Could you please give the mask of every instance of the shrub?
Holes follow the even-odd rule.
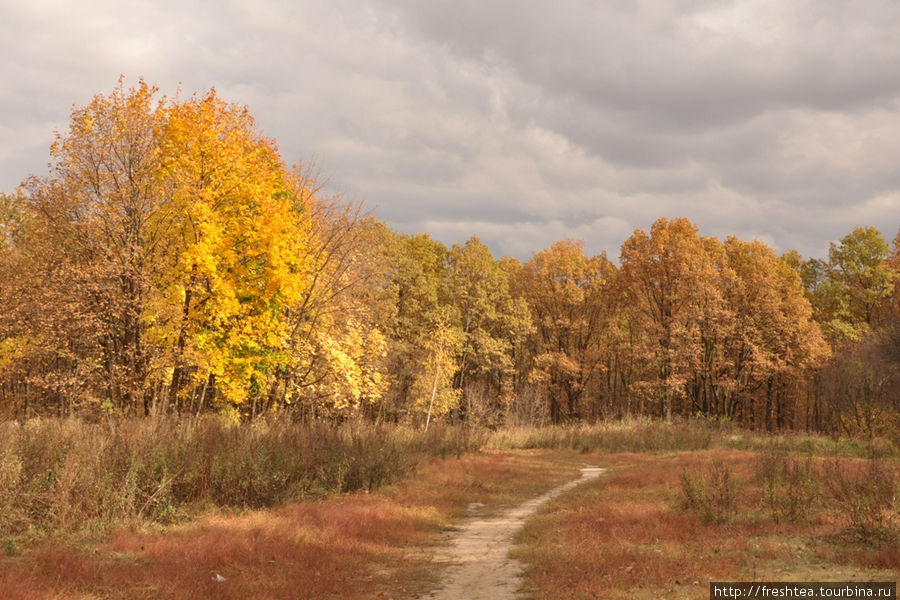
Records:
[[[883,538],[896,537],[900,526],[900,481],[895,466],[888,464],[884,460],[874,457],[869,459],[862,465],[846,465],[835,460],[825,463],[824,475],[825,483],[830,497],[834,502],[841,514],[848,518],[851,526],[861,538],[868,540]]]
[[[777,521],[786,520],[795,522],[808,520],[815,509],[821,505],[820,475],[811,457],[807,457],[805,461],[792,457],[782,447],[772,446],[758,454],[756,462],[756,471],[757,479],[763,488],[765,502],[773,518]]]
[[[681,478],[684,508],[698,514],[704,521],[721,523],[729,520],[735,515],[737,494],[736,485],[730,468],[724,463],[720,461],[714,461],[711,466],[694,476],[689,475],[685,469],[682,473]]]

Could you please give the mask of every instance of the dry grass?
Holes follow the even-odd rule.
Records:
[[[475,501],[488,514],[530,498],[577,476],[577,465],[586,462],[614,467],[604,478],[558,500],[527,525],[520,554],[531,563],[529,578],[538,598],[707,597],[709,580],[897,578],[900,568],[900,536],[896,535],[896,496],[869,481],[898,481],[896,463],[884,462],[873,471],[870,463],[833,456],[856,456],[861,449],[841,442],[833,446],[804,437],[762,441],[705,423],[664,424],[635,422],[594,426],[492,432],[488,447],[520,449],[467,454],[486,434],[467,430],[435,430],[424,436],[408,430],[376,428],[311,429],[279,424],[230,429],[219,423],[165,424],[156,430],[138,422],[86,427],[72,421],[0,429],[0,532],[7,556],[0,559],[1,596],[26,599],[383,598],[412,597],[430,587],[439,575],[427,549],[445,540],[446,529]],[[832,458],[793,459],[789,452],[809,444]],[[693,484],[694,502],[684,502],[684,477]],[[179,515],[206,515],[180,525]]]
[[[16,557],[0,560],[0,587],[8,597],[65,600],[77,598],[170,599],[399,598],[426,589],[436,576],[427,549],[442,540],[442,533],[470,502],[484,503],[486,512],[522,501],[577,475],[577,467],[544,454],[489,453],[454,459],[432,459],[421,465],[416,478],[374,493],[358,492],[320,501],[294,503],[275,509],[234,515],[218,512],[186,525],[171,526],[162,531],[119,530],[104,543],[77,546],[48,541]],[[213,581],[213,572],[227,578],[221,583]]]
[[[545,449],[567,449],[584,453],[593,452],[653,452],[677,450],[693,450],[706,449],[722,439],[724,430],[716,424],[701,420],[667,423],[645,419],[630,419],[619,421],[601,422],[596,424],[578,423],[566,425],[535,427],[506,427],[493,431],[486,441],[489,446],[499,448],[526,449],[540,448]]]
[[[525,526],[517,553],[529,562],[528,579],[537,599],[640,598],[708,598],[708,581],[759,579],[797,581],[845,579],[896,580],[900,574],[900,546],[896,538],[882,540],[877,544],[856,538],[847,514],[826,506],[802,519],[774,519],[766,503],[769,497],[758,479],[758,456],[751,452],[718,450],[657,456],[626,454],[592,457],[595,462],[613,467],[608,476],[556,501]],[[726,469],[735,494],[724,518],[709,518],[702,510],[685,510],[681,478],[683,472],[696,477]]]
[[[281,421],[235,426],[215,417],[198,421],[169,419],[117,420],[94,424],[76,420],[34,420],[23,425],[0,422],[0,545],[24,546],[46,535],[102,535],[114,527],[132,523],[171,523],[189,518],[208,507],[260,508],[276,506],[288,501],[358,490],[372,490],[397,480],[414,471],[421,461],[433,456],[460,455],[482,445],[478,437],[462,427],[433,427],[427,434],[398,426],[378,426],[362,423],[304,425]]]
[[[900,448],[887,438],[864,439],[838,438],[795,432],[776,435],[743,429],[732,423],[701,418],[676,420],[672,423],[640,418],[632,418],[623,420],[538,427],[508,426],[491,431],[486,440],[487,446],[502,449],[548,449],[571,450],[583,453],[617,453],[630,452],[653,453],[715,449],[765,451],[774,450],[808,455],[863,458],[875,453],[885,457],[900,457]]]

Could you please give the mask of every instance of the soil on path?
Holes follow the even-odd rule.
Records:
[[[575,487],[599,476],[606,469],[590,466],[581,469],[582,477],[553,489],[542,495],[492,518],[476,518],[467,522],[451,536],[451,546],[437,550],[436,561],[451,563],[442,577],[441,587],[421,596],[419,600],[515,600],[522,585],[522,564],[509,556],[515,533],[541,505]]]

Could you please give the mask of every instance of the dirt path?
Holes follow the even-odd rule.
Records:
[[[563,493],[599,476],[606,469],[589,466],[581,469],[583,477],[553,489],[542,495],[492,518],[478,518],[470,520],[458,531],[453,534],[451,547],[439,551],[436,560],[451,563],[445,573],[441,587],[420,597],[421,600],[515,600],[522,583],[522,565],[508,556],[515,533],[540,506]]]

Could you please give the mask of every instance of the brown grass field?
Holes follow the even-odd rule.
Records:
[[[518,556],[528,563],[527,578],[535,599],[654,598],[709,598],[709,581],[896,581],[900,575],[900,545],[895,528],[863,533],[851,528],[847,516],[827,501],[807,497],[803,515],[793,520],[773,517],[763,487],[756,481],[760,455],[745,451],[714,450],[653,455],[639,454],[592,455],[586,458],[611,468],[607,476],[555,501],[527,524],[519,536]],[[715,462],[728,468],[735,499],[725,513],[713,519],[686,508],[682,488],[682,472],[702,477]],[[896,525],[896,512],[883,515],[885,526]],[[863,468],[858,461],[843,461],[850,472]]]
[[[548,504],[520,533],[514,554],[525,562],[527,591],[537,599],[638,598],[708,598],[709,580],[897,580],[900,575],[900,517],[897,513],[898,465],[889,459],[876,464],[857,458],[825,459],[708,444],[689,442],[687,450],[648,449],[638,453],[593,450],[564,439],[561,449],[484,450],[454,458],[425,459],[407,478],[369,492],[356,491],[256,510],[214,509],[185,522],[166,525],[149,522],[118,525],[95,537],[57,533],[41,536],[0,558],[0,597],[27,600],[171,599],[412,598],[433,587],[442,575],[430,549],[447,541],[447,532],[466,515],[469,503],[482,502],[481,515],[512,506],[576,477],[584,462],[610,468],[608,474]],[[888,488],[869,483],[890,480]],[[766,481],[766,472],[779,475]]]
[[[53,538],[21,554],[0,560],[0,588],[3,597],[26,600],[118,598],[124,599],[161,598],[172,599],[403,598],[428,588],[438,575],[431,566],[428,548],[443,541],[443,533],[471,502],[483,502],[485,512],[516,504],[577,476],[577,463],[544,451],[510,453],[492,452],[455,459],[432,459],[421,466],[414,478],[373,493],[358,492],[320,501],[293,503],[274,509],[236,514],[217,512],[189,523],[158,530],[118,530],[102,543],[66,543]],[[214,572],[226,578],[223,583],[213,581]]]

